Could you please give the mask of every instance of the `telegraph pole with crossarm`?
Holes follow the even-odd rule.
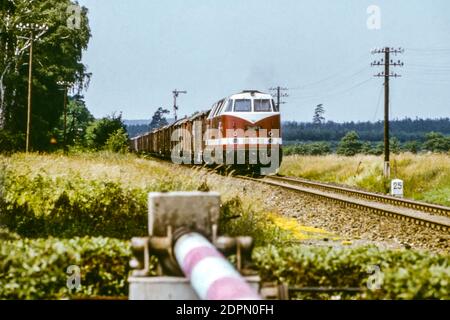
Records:
[[[271,95],[276,96],[277,100],[276,106],[277,104],[277,109],[280,110],[280,106],[281,104],[285,104],[287,102],[285,102],[280,99],[290,96],[286,93],[281,92],[283,91],[287,91],[288,89],[289,88],[285,88],[278,86],[276,87],[268,89],[273,92],[275,92],[275,93]]]
[[[384,169],[383,171],[386,178],[390,178],[390,159],[389,136],[389,78],[392,77],[396,78],[402,76],[398,74],[390,71],[391,66],[395,67],[399,66],[401,67],[405,64],[399,60],[395,61],[392,59],[391,54],[396,55],[404,52],[403,48],[396,48],[384,47],[386,48],[376,49],[372,50],[371,54],[384,54],[384,59],[382,58],[371,63],[371,66],[384,66],[384,71],[378,73],[373,76],[378,77],[384,77],[384,89],[385,93],[384,98]]]

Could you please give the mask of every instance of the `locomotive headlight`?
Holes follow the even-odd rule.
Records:
[[[234,130],[233,136],[236,137],[237,137],[238,133],[235,131]]]
[[[272,131],[269,131],[268,135],[269,135],[271,138],[273,134]]]

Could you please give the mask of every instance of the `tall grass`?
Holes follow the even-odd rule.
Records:
[[[301,156],[295,155],[285,157],[280,170],[280,174],[327,182],[351,185],[371,191],[387,193],[389,189],[389,182],[383,178],[383,156],[359,155],[348,157],[334,155],[318,156]],[[396,177],[404,180],[404,189],[405,197],[445,205],[450,205],[450,155],[442,154],[425,154],[415,155],[408,153],[391,156],[391,172],[392,178]]]
[[[147,234],[147,192],[211,190],[221,193],[222,204],[222,232],[233,235],[252,235],[258,245],[282,241],[285,234],[277,225],[268,219],[268,213],[250,197],[242,193],[242,188],[233,181],[224,182],[227,178],[217,176],[199,167],[193,170],[153,159],[141,158],[131,154],[122,155],[105,152],[89,154],[59,155],[17,154],[7,157],[0,157],[0,224],[24,237],[40,238],[49,236],[63,238],[90,236],[98,236],[128,239],[134,236],[143,236]]]

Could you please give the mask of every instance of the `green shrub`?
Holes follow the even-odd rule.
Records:
[[[101,119],[96,120],[89,125],[86,130],[86,134],[85,138],[86,140],[86,144],[89,148],[97,150],[104,148],[105,145],[109,137],[120,129],[122,128],[125,132],[125,126],[123,123],[121,114],[117,115],[113,114],[111,116],[105,117]]]
[[[0,153],[5,152],[14,152],[23,149],[24,143],[24,135],[22,134],[13,134],[8,131],[4,130],[0,130]]]
[[[446,137],[441,133],[435,132],[431,132],[425,135],[426,140],[423,145],[423,149],[434,152],[442,152],[444,153],[450,151],[450,137]]]
[[[237,196],[221,204],[221,211],[219,225],[220,228],[219,233],[233,236],[250,236],[253,238],[255,245],[260,246],[271,244],[281,243],[287,240],[289,236],[287,232],[282,230],[270,221],[268,219],[267,215],[257,211],[248,204],[246,204]]]
[[[125,153],[129,151],[128,140],[129,142],[128,135],[126,132],[122,127],[111,134],[106,142],[105,147],[107,150],[118,153]]]
[[[292,285],[304,287],[345,287],[368,288],[368,283],[374,275],[373,266],[379,267],[380,273],[380,288],[366,291],[357,295],[357,298],[380,299],[450,299],[450,256],[446,256],[410,250],[381,250],[374,246],[350,247],[316,247],[303,245],[282,247],[269,246],[264,248],[258,248],[254,253],[254,259],[263,280],[268,281],[284,282]],[[309,294],[300,294],[296,298],[309,298]]]
[[[68,240],[52,238],[48,239],[30,239],[3,241],[0,247],[0,299],[50,299],[71,298],[79,296],[126,296],[128,289],[127,277],[129,272],[129,262],[131,255],[128,241],[104,238],[76,238]],[[72,265],[80,267],[80,282],[81,286],[77,289],[69,289],[66,282],[71,274],[67,274],[67,268]]]
[[[33,176],[8,173],[3,184],[3,195],[0,200],[0,208],[3,212],[0,216],[0,223],[22,236],[31,237],[42,237],[51,236],[67,238],[78,236],[103,236],[124,239],[147,234],[147,216],[146,191],[141,189],[124,187],[118,182],[90,180],[85,180],[75,174],[68,177],[62,177],[52,178],[42,173]]]
[[[410,152],[414,154],[417,154],[421,149],[421,145],[419,141],[413,140],[414,141],[409,141],[404,144],[403,147],[404,150]]]
[[[329,143],[327,142],[315,142],[311,143],[303,143],[292,145],[288,145],[283,148],[283,153],[286,155],[293,155],[297,154],[300,155],[322,155],[329,154],[331,151],[331,147]]]
[[[342,138],[338,145],[337,151],[337,154],[342,155],[349,156],[353,156],[356,154],[360,153],[363,145],[361,141],[359,140],[359,136],[356,131],[350,131]]]

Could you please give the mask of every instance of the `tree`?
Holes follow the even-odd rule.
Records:
[[[27,112],[28,56],[30,44],[29,33],[15,27],[20,23],[45,23],[49,29],[44,33],[38,31],[39,39],[34,42],[33,59],[33,85],[31,127],[31,146],[36,150],[44,150],[49,148],[53,128],[57,127],[63,108],[62,96],[57,84],[58,80],[71,81],[78,92],[87,87],[90,77],[82,60],[82,53],[86,49],[91,35],[88,23],[86,7],[80,8],[79,25],[70,25],[68,21],[72,14],[68,8],[77,4],[69,0],[43,0],[39,1],[19,0],[1,0],[0,5],[0,130],[6,130],[14,134],[25,133]]]
[[[149,124],[150,130],[151,130],[160,128],[168,124],[167,120],[164,115],[170,113],[170,111],[161,107],[159,107],[156,111],[152,117],[152,119],[150,125]]]
[[[67,131],[67,135],[66,139],[67,145],[75,145],[82,144],[85,139],[86,129],[95,119],[87,108],[83,99],[83,96],[76,95],[72,97],[69,97],[67,107],[67,117],[66,121]],[[64,139],[64,115],[61,115],[58,126],[54,131],[54,136],[56,136],[58,142],[62,143]]]
[[[366,141],[367,142],[363,142],[361,146],[361,153],[366,154],[372,154],[372,144],[370,142]]]
[[[426,140],[425,141],[423,145],[424,149],[429,151],[436,152],[446,152],[450,151],[450,137],[445,137],[442,133],[434,132],[430,132],[425,135]]]
[[[114,114],[111,115],[98,120],[96,120],[89,125],[86,130],[86,146],[92,149],[97,150],[104,148],[108,139],[110,138],[111,134],[116,133],[119,129],[123,129],[126,132],[125,126],[122,121],[122,117],[120,113],[118,117]]]
[[[124,129],[120,128],[111,134],[106,142],[105,147],[107,150],[118,153],[124,153],[128,152],[129,148],[129,144],[128,143],[129,139],[128,135]]]
[[[6,153],[19,151],[20,150],[24,140],[24,135],[18,134],[12,134],[8,131],[0,130],[0,153],[6,152]]]
[[[323,105],[324,104],[320,104],[315,107],[315,109],[313,118],[313,122],[315,125],[319,125],[322,124],[325,120],[324,116],[323,116],[325,112]]]
[[[371,154],[374,155],[382,155],[384,152],[384,143],[382,142],[378,142],[375,146],[371,151]]]
[[[390,140],[389,147],[390,151],[395,154],[399,154],[400,152],[401,147],[399,139],[395,137],[392,137]]]
[[[409,141],[404,144],[404,150],[408,151],[414,154],[416,154],[419,150],[420,152],[421,147],[419,142],[415,140],[411,141]]]
[[[337,150],[337,154],[348,156],[352,156],[356,154],[361,152],[362,144],[362,143],[359,139],[359,135],[354,131],[350,131],[343,137],[339,143]]]

